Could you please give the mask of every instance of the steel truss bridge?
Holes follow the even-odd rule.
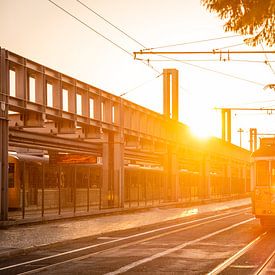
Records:
[[[182,172],[198,173],[198,183],[199,195],[205,198],[209,197],[213,191],[213,175],[219,175],[220,184],[232,185],[241,182],[245,184],[244,192],[249,191],[249,161],[250,153],[243,149],[223,140],[215,138],[203,142],[196,140],[190,135],[188,127],[178,121],[178,72],[174,69],[165,69],[163,75],[163,89],[164,113],[160,114],[59,72],[4,49],[1,49],[1,59],[0,126],[1,200],[1,220],[6,220],[8,216],[8,150],[18,151],[22,148],[47,151],[49,155],[61,152],[93,155],[101,158],[102,172],[101,178],[102,182],[101,200],[103,205],[115,207],[123,207],[125,198],[125,167],[133,165],[143,167],[160,167],[163,173],[164,194],[169,194],[169,201],[178,201]]]

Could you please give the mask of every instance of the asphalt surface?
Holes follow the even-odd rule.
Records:
[[[15,226],[4,229],[0,229],[0,258],[12,256],[28,251],[32,251],[44,246],[49,246],[57,244],[67,243],[73,240],[84,238],[90,236],[104,234],[110,232],[134,228],[140,227],[161,222],[204,213],[248,205],[250,205],[250,198],[206,204],[185,208],[174,207],[164,208],[153,208],[137,212],[127,211],[122,214],[115,211],[105,216],[90,216],[89,218],[65,220],[38,224]]]

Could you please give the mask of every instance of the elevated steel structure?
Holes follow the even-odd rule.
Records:
[[[247,180],[247,169],[249,169],[249,153],[245,150],[226,142],[214,138],[204,143],[195,140],[189,132],[189,128],[178,121],[178,72],[174,69],[164,69],[164,114],[160,114],[150,110],[78,80],[1,48],[1,91],[0,96],[1,106],[1,172],[1,220],[7,219],[7,189],[8,184],[7,175],[8,165],[7,161],[8,143],[10,147],[26,147],[58,152],[84,153],[102,157],[102,207],[123,207],[124,201],[124,167],[127,163],[132,164],[152,164],[161,166],[165,174],[164,193],[169,195],[169,200],[176,201],[178,196],[179,171],[186,169],[192,170],[195,166],[199,174],[200,190],[202,196],[207,197],[211,191],[210,181],[211,173],[219,168],[224,177],[230,178],[234,170],[243,172],[234,172],[238,177]]]

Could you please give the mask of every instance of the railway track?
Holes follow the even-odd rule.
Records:
[[[210,216],[206,216],[190,220],[185,219],[172,224],[167,224],[147,229],[146,228],[136,232],[128,231],[114,234],[110,236],[103,236],[95,239],[88,245],[80,245],[76,248],[63,248],[56,253],[56,249],[34,253],[6,262],[0,262],[0,274],[31,274],[44,272],[49,274],[64,273],[68,271],[74,273],[74,269],[78,263],[93,263],[93,268],[96,268],[96,274],[103,274],[114,275],[132,271],[139,272],[143,268],[151,268],[152,263],[161,261],[173,254],[192,248],[193,246],[204,245],[203,242],[210,241],[221,236],[227,235],[253,223],[255,219],[251,215],[247,214],[248,208],[232,211],[234,212],[223,212]],[[266,232],[257,231],[257,236],[251,240],[247,244],[225,260],[222,264],[216,261],[210,265],[217,265],[208,274],[217,274],[225,271],[231,269],[235,262],[248,253],[254,246],[259,244],[267,237],[268,233]],[[124,257],[119,257],[114,264],[113,260],[108,266],[108,261],[113,254],[114,255],[124,253]],[[142,255],[131,257],[125,256],[129,250],[129,256],[134,249],[142,251]],[[106,260],[105,267],[100,266],[96,261],[102,257]],[[143,247],[149,244],[155,248],[151,251],[144,250]],[[207,265],[201,271],[211,270]],[[267,262],[261,270],[264,270],[268,264]],[[274,258],[273,254],[269,262]],[[156,243],[159,247],[156,250]],[[158,273],[154,268],[153,272]],[[181,273],[186,273],[183,269]]]
[[[257,275],[266,274],[270,271],[275,273],[275,268],[274,268],[272,270],[272,268],[272,265],[275,259],[275,251],[273,251],[273,252],[266,260],[256,271],[254,274]]]
[[[271,232],[265,231],[245,246],[223,262],[213,269],[208,275],[225,274],[252,274],[256,275],[265,274],[271,270],[275,259],[275,249],[274,242],[275,232]],[[257,255],[262,257],[251,257],[252,254]],[[275,273],[275,269],[273,269],[272,273]]]

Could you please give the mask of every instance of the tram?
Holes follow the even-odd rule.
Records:
[[[42,164],[47,162],[47,159],[40,157],[23,154],[15,154],[9,153],[8,160],[9,165],[8,168],[8,193],[9,209],[17,209],[21,207],[22,203],[22,197],[23,187],[26,187],[26,189],[30,190],[30,195],[32,198],[37,195],[33,192],[31,192],[33,189],[32,187],[37,185],[41,180],[41,168]],[[28,182],[27,186],[23,185],[23,181]]]
[[[260,148],[253,153],[252,156],[253,163],[252,168],[252,185],[254,189],[252,196],[252,201],[253,213],[255,217],[260,219],[261,226],[275,226],[275,138],[261,138]]]
[[[8,205],[9,209],[20,209],[24,206],[41,206],[42,200],[42,188],[43,190],[45,207],[50,208],[57,207],[56,203],[59,190],[61,190],[62,200],[62,206],[68,206],[72,204],[73,199],[73,190],[77,188],[77,195],[80,200],[85,200],[88,187],[92,199],[95,192],[98,194],[98,190],[100,186],[100,165],[96,164],[77,165],[73,164],[65,164],[61,165],[57,163],[51,163],[48,157],[42,156],[36,156],[25,154],[9,153],[8,160]],[[75,183],[75,179],[77,179],[77,186]]]

